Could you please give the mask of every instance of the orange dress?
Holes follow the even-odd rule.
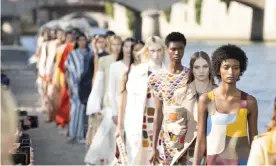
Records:
[[[65,73],[66,75],[65,63],[68,56],[70,54],[74,47],[74,43],[68,43],[65,48],[63,53],[60,59],[57,70],[58,70],[60,89],[60,94],[61,98],[56,115],[56,123],[62,127],[65,127],[66,123],[67,125],[70,119],[70,99],[68,91],[69,91],[67,87],[66,82]]]

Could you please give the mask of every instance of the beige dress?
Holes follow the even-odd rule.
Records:
[[[269,165],[276,165],[276,127],[275,127],[270,131],[265,133],[255,137],[255,138],[252,144],[250,153],[247,165],[250,166]]]
[[[187,110],[186,114],[186,118],[189,119],[186,123],[187,129],[185,136],[184,142],[184,146],[182,150],[176,153],[171,164],[172,165],[177,164],[183,160],[184,159],[189,160],[185,163],[192,163],[193,156],[194,152],[194,148],[197,134],[197,130],[196,126],[197,126],[198,113],[197,111],[198,99],[201,94],[196,92],[196,87],[194,81],[192,82],[186,86],[175,91],[173,98],[174,102],[175,100],[175,105],[184,107],[185,110]],[[216,87],[216,85],[210,82],[208,86],[207,87],[206,92],[210,91]]]

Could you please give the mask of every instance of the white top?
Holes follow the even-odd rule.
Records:
[[[48,42],[44,42],[43,44],[42,42],[40,56],[39,60],[38,64],[39,63],[38,67],[39,75],[43,77],[44,75],[45,77],[46,58],[47,60],[47,46]]]
[[[45,72],[46,75],[52,77],[54,73],[55,67],[55,60],[56,56],[57,46],[59,42],[58,40],[53,40],[49,42],[48,45],[47,51],[48,55],[46,56],[48,56],[46,61]]]
[[[122,60],[120,60],[110,65],[109,75],[108,92],[109,99],[112,111],[112,115],[114,116],[118,115],[119,106],[120,102],[121,90],[121,86],[120,86],[123,73],[126,71],[127,71],[128,66],[124,64]]]

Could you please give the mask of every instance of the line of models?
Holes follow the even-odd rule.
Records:
[[[58,47],[59,53],[54,61],[58,67],[54,71],[54,83],[49,82],[49,78],[44,81],[43,74],[47,76],[46,67],[39,71],[41,76],[45,105],[48,110],[48,117],[52,117],[52,112],[56,112],[56,123],[62,127],[68,126],[68,133],[71,142],[83,143],[85,136],[88,149],[84,162],[89,165],[105,165],[118,164],[126,158],[129,165],[148,165],[152,164],[173,165],[178,164],[185,165],[198,164],[216,165],[243,165],[247,163],[251,143],[257,132],[257,124],[258,110],[256,98],[236,88],[236,83],[245,71],[247,67],[248,60],[245,52],[235,45],[223,45],[215,50],[211,59],[204,51],[195,52],[191,59],[189,68],[182,65],[182,60],[186,46],[186,40],[183,34],[176,32],[172,32],[163,40],[156,36],[151,37],[144,43],[129,37],[123,41],[119,36],[113,35],[106,40],[105,36],[100,35],[94,38],[92,47],[88,48],[88,41],[85,35],[79,34],[75,40],[67,36],[68,43]],[[55,88],[54,93],[58,92],[61,103],[56,104],[56,95],[50,95],[52,83]],[[40,57],[44,54],[50,55],[44,42],[41,46],[41,53]],[[122,138],[125,142],[116,147],[116,138]],[[47,58],[40,58],[41,63],[47,66]],[[164,64],[166,52],[169,57],[168,65]],[[126,154],[121,153],[122,146],[126,146]],[[214,81],[214,75],[218,79],[220,84],[216,85]],[[57,111],[51,111],[54,107]]]
[[[46,28],[40,35],[38,39],[37,50],[35,56],[37,60],[38,77],[37,79],[38,89],[41,95],[42,101],[42,109],[45,115],[45,122],[54,122],[62,129],[61,133],[68,136],[70,142],[85,143],[85,138],[88,125],[88,119],[86,115],[86,103],[91,90],[94,70],[97,70],[97,61],[98,57],[102,57],[108,55],[106,46],[110,36],[114,34],[110,31],[105,35],[98,35],[93,37],[90,45],[89,37],[77,28],[69,27],[65,29],[52,29]]]
[[[251,143],[257,132],[257,124],[258,110],[256,98],[238,89],[236,83],[245,71],[247,67],[247,58],[245,52],[235,45],[224,45],[215,50],[212,56],[212,62],[207,54],[202,51],[194,53],[190,62],[190,70],[181,64],[186,44],[186,40],[183,34],[176,32],[172,32],[166,38],[164,43],[161,38],[155,36],[148,39],[144,47],[138,53],[141,57],[141,64],[137,64],[134,53],[124,68],[119,65],[126,61],[112,63],[109,72],[109,88],[113,90],[107,92],[110,103],[102,109],[99,107],[93,111],[102,114],[103,118],[93,139],[85,158],[85,162],[89,165],[110,164],[119,164],[127,161],[129,165],[148,165],[152,164],[173,165],[177,164],[186,165],[197,164],[242,165],[247,164]],[[114,133],[116,137],[122,138],[126,149],[126,153],[117,154]],[[169,57],[169,66],[164,66],[165,50]],[[215,85],[213,75],[219,79],[220,85]],[[136,43],[130,43],[131,53],[132,53]],[[95,86],[90,95],[96,90]],[[126,47],[124,42],[122,49]]]

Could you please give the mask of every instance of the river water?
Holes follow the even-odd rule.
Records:
[[[253,43],[247,42],[236,42],[234,41],[229,43],[238,45],[246,52],[249,61],[247,70],[241,78],[238,83],[238,87],[244,91],[256,97],[258,102],[259,115],[258,116],[258,126],[259,132],[264,132],[271,118],[271,114],[273,110],[273,102],[276,95],[276,44]],[[212,42],[202,41],[196,42],[198,41],[188,42],[183,59],[183,64],[188,66],[190,58],[193,53],[197,51],[204,51],[211,55],[214,50],[223,44],[227,44],[228,42],[220,41],[217,42],[213,41]],[[21,40],[23,46],[31,52],[35,52],[34,51],[36,47],[35,37],[22,37]]]

